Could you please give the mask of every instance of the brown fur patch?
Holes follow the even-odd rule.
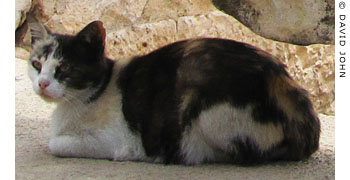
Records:
[[[196,90],[192,89],[189,89],[184,92],[182,97],[181,98],[182,102],[180,104],[179,109],[181,114],[187,109],[191,102],[196,96],[197,98]]]
[[[103,47],[105,46],[105,42],[106,34],[105,28],[103,27],[103,23],[100,21],[94,21],[89,24],[82,30],[78,33],[78,36],[82,36],[88,43],[101,43]]]
[[[276,57],[271,54],[270,54],[267,52],[262,50],[255,47],[250,47],[256,49],[255,52],[257,54],[276,63],[277,64],[282,64],[280,60]]]
[[[289,120],[302,120],[304,119],[302,114],[298,111],[297,103],[295,102],[294,98],[299,98],[297,97],[293,97],[288,93],[294,91],[307,92],[302,88],[293,80],[289,77],[282,75],[271,75],[271,80],[269,84],[269,93],[270,97],[275,97],[277,105],[285,112]],[[307,96],[307,94],[304,95]]]
[[[182,55],[186,56],[193,52],[200,51],[202,46],[203,48],[204,46],[205,40],[201,39],[193,39],[189,40],[183,44],[184,52],[184,54]]]
[[[102,22],[100,21],[95,21],[97,25],[97,27],[99,34],[100,37],[103,41],[103,46],[105,46],[105,44],[106,32]]]

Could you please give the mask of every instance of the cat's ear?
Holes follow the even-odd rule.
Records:
[[[79,32],[76,36],[79,40],[84,42],[93,46],[101,46],[103,49],[105,44],[105,40],[106,34],[104,26],[103,28],[103,23],[100,21],[94,21],[90,23],[87,26]]]
[[[27,16],[27,20],[30,30],[31,38],[32,42],[31,42],[33,46],[37,41],[38,41],[47,39],[50,35],[50,31],[43,25],[36,20],[32,14],[28,13]]]

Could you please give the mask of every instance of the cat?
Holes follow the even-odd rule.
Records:
[[[309,98],[308,92],[296,83],[286,70],[286,66],[275,57],[264,51],[245,43],[227,39],[211,38],[202,38],[183,40],[167,45],[145,55],[132,57],[128,60],[113,60],[106,57],[104,52],[106,33],[101,21],[93,21],[75,35],[65,35],[52,32],[33,17],[28,15],[28,20],[32,42],[32,50],[29,60],[29,76],[33,83],[34,92],[47,101],[57,103],[57,107],[52,116],[49,148],[53,155],[61,157],[99,158],[120,161],[140,161],[169,164],[196,165],[207,163],[229,163],[241,165],[263,164],[276,161],[294,161],[306,159],[319,148],[320,122]]]

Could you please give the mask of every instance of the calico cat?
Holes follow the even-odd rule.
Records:
[[[319,148],[320,122],[308,97],[308,93],[292,79],[285,69],[285,65],[273,56],[248,44],[225,39],[207,38],[184,40],[167,45],[145,55],[133,57],[129,60],[111,60],[104,55],[106,33],[101,21],[92,22],[74,36],[53,33],[29,15],[28,19],[32,40],[32,50],[29,62],[29,75],[33,83],[34,91],[44,99],[58,104],[53,114],[51,125],[51,134],[49,145],[52,154],[62,157],[78,157],[111,159],[121,161],[144,161],[156,163],[194,165],[205,163],[231,163],[245,165],[257,164],[281,160],[301,160],[307,158]]]

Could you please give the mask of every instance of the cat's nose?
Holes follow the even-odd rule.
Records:
[[[50,82],[47,80],[40,80],[39,83],[39,87],[42,89],[44,89],[50,85]]]

